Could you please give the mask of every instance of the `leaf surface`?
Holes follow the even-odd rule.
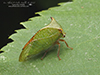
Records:
[[[25,27],[27,28],[25,29],[16,30],[17,33],[14,34],[9,37],[10,38],[14,40],[14,42],[8,44],[0,50],[2,50],[5,52],[0,54],[0,75],[43,75],[99,75],[100,73],[100,50],[100,24],[100,11],[99,9],[100,5],[100,1],[98,0],[80,0],[76,0],[72,2],[70,2],[60,3],[61,6],[57,7],[53,7],[47,10],[41,12],[37,12],[37,14],[41,15],[40,17],[36,17],[30,18],[31,21],[22,22],[21,24]],[[57,45],[49,52],[47,54],[43,61],[40,60],[43,55],[43,54],[37,55],[39,56],[34,57],[27,61],[23,62],[19,62],[18,59],[23,47],[30,38],[40,29],[44,27],[51,22],[50,17],[54,17],[57,21],[62,27],[66,33],[66,37],[63,39],[66,40],[70,47],[73,47],[73,50],[68,49],[64,43],[63,42],[59,42],[61,43],[60,53],[61,61],[58,60],[57,53],[58,46]]]

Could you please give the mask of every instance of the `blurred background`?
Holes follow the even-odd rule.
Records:
[[[0,21],[0,50],[3,46],[7,45],[7,43],[14,41],[10,39],[7,38],[12,34],[15,33],[17,33],[13,30],[21,29],[25,28],[23,26],[18,23],[22,22],[29,20],[28,19],[32,17],[39,16],[39,14],[35,14],[35,12],[42,11],[42,10],[46,10],[51,7],[58,6],[57,4],[61,2],[69,2],[73,0],[27,0],[29,1],[23,0],[4,0],[2,1],[0,0],[0,10],[1,8],[0,15],[1,15],[0,18],[1,18]]]

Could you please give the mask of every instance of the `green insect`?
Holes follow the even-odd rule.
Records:
[[[60,49],[60,45],[59,41],[61,41],[65,42],[66,46],[69,48],[74,49],[70,47],[69,47],[66,41],[62,39],[59,38],[64,37],[65,37],[65,33],[62,28],[52,16],[51,18],[51,23],[45,27],[41,29],[38,31],[37,32],[25,45],[23,48],[23,49],[20,55],[19,60],[20,62],[25,61],[27,57],[31,56],[35,55],[34,56],[42,52],[45,52],[42,58],[41,57],[41,61],[45,56],[48,51],[56,44],[58,44],[58,46],[59,46],[57,55],[60,61],[61,59],[59,56]]]

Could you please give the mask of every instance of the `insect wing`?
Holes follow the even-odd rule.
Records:
[[[32,55],[36,55],[46,50],[52,46],[61,36],[62,38],[62,35],[59,31],[60,28],[62,30],[61,26],[59,25],[53,17],[51,17],[51,23],[45,27],[41,29],[27,42],[22,51],[20,55],[19,60],[20,62],[26,60],[27,57]]]

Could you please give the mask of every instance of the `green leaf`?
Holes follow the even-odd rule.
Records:
[[[37,12],[37,14],[41,15],[40,17],[36,17],[30,18],[31,21],[22,22],[21,24],[27,28],[25,29],[16,30],[17,33],[14,34],[9,37],[10,38],[14,40],[13,42],[8,44],[0,50],[3,50],[4,52],[0,54],[0,74],[3,75],[99,75],[100,73],[100,57],[100,41],[99,43],[100,37],[100,31],[99,33],[100,27],[100,20],[100,11],[99,9],[100,5],[100,1],[98,0],[77,0],[73,1],[75,2],[64,3],[60,3],[61,6],[57,7],[49,8],[51,9],[40,12]],[[73,50],[68,49],[65,44],[61,42],[60,55],[60,56],[62,60],[60,62],[57,56],[57,52],[58,46],[56,45],[46,56],[43,60],[40,60],[43,55],[43,54],[37,55],[39,56],[34,57],[27,61],[23,62],[19,62],[18,59],[23,47],[30,38],[40,29],[50,23],[50,17],[54,17],[57,21],[62,27],[66,33],[66,36],[64,40],[66,40],[69,45],[69,46],[73,47]]]

